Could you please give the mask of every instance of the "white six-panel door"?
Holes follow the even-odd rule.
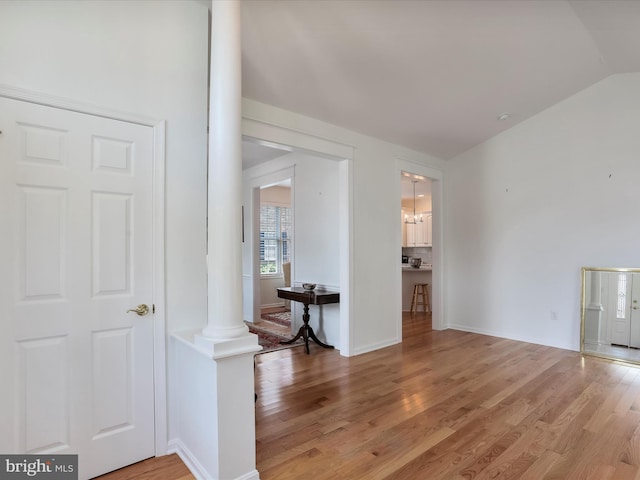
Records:
[[[127,311],[145,303],[152,310],[152,186],[153,130],[148,127],[12,100],[0,97],[0,304],[0,451],[7,453],[79,453],[80,478],[89,478],[154,455],[153,340],[152,311],[143,317]]]

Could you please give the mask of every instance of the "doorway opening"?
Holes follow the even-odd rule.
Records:
[[[401,179],[401,219],[402,249],[401,266],[402,276],[402,299],[403,325],[405,325],[408,318],[418,317],[422,320],[423,328],[431,328],[432,322],[431,318],[432,310],[431,301],[433,285],[432,268],[433,226],[431,179],[423,175],[402,171],[400,175]]]
[[[258,232],[260,288],[259,304],[260,312],[260,326],[268,332],[272,332],[276,335],[289,335],[291,331],[291,302],[277,297],[277,288],[291,287],[291,266],[293,258],[293,230],[292,179],[288,178],[276,183],[262,186],[258,189],[257,193],[260,197],[259,204],[259,227]]]
[[[341,203],[345,193],[341,192],[344,159],[297,147],[245,137],[243,161],[245,220],[245,243],[243,247],[243,264],[245,308],[245,321],[258,325],[268,313],[290,311],[289,333],[297,332],[302,324],[302,304],[286,302],[278,296],[277,288],[288,286],[296,287],[306,283],[314,283],[321,289],[341,292],[341,303],[343,295],[341,258],[347,236],[342,233],[344,226],[335,220],[342,217]],[[312,306],[310,313],[314,331],[324,341],[339,348],[343,339],[341,304]]]
[[[443,283],[442,264],[443,253],[442,236],[442,172],[429,167],[401,160],[396,160],[399,216],[397,235],[401,250],[401,266],[397,271],[396,293],[398,328],[398,336],[402,338],[403,318],[415,314],[416,309],[422,315],[428,317],[429,328],[436,330],[444,329],[442,306]],[[415,287],[418,285],[429,285],[422,287]]]

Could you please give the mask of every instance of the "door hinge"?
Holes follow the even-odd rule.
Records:
[[[155,310],[156,310],[155,308],[155,304],[152,304],[152,313],[155,314]]]

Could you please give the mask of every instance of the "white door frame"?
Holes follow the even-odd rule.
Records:
[[[247,137],[289,146],[304,150],[313,155],[335,159],[339,159],[339,188],[341,203],[347,208],[341,208],[338,216],[340,253],[340,343],[337,347],[342,356],[350,356],[354,353],[353,338],[353,306],[350,300],[353,289],[353,237],[352,232],[353,210],[353,162],[355,147],[305,132],[263,121],[257,118],[252,118],[243,112],[242,125],[242,133]]]
[[[153,131],[153,164],[152,195],[153,215],[152,238],[153,264],[152,284],[153,294],[152,302],[155,308],[155,314],[153,318],[154,372],[154,406],[155,452],[156,457],[167,453],[166,363],[165,295],[164,246],[165,160],[165,121],[129,114],[71,100],[0,84],[0,97],[106,118],[151,127]]]
[[[400,159],[396,159],[396,188],[399,207],[398,212],[401,208],[401,175],[403,171],[427,177],[432,180],[433,241],[432,254],[432,293],[431,297],[432,309],[432,325],[434,330],[442,330],[446,328],[444,320],[444,289],[443,260],[444,256],[443,233],[443,223],[442,194],[443,172],[432,167]],[[401,340],[402,324],[402,271],[398,268],[396,274],[396,289],[395,298],[399,336]],[[397,228],[397,246],[402,244],[402,238],[401,228]],[[398,215],[398,219],[402,218]]]
[[[245,242],[252,246],[252,263],[251,272],[253,297],[251,307],[253,311],[252,321],[257,323],[260,319],[261,303],[261,286],[259,248],[260,200],[260,187],[279,182],[287,179],[291,179],[291,208],[293,212],[295,207],[293,199],[295,186],[295,167],[291,166],[279,170],[255,177],[250,179],[248,185],[251,191],[250,195],[252,208],[250,209],[251,215],[249,216],[245,214],[245,222],[252,222],[252,228],[247,230],[253,236],[249,239],[245,233]],[[295,258],[292,254],[292,271],[294,271],[293,264]]]

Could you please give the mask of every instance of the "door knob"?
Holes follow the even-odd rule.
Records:
[[[149,307],[145,304],[140,304],[134,309],[130,309],[125,313],[134,312],[139,316],[143,316],[149,313]]]

